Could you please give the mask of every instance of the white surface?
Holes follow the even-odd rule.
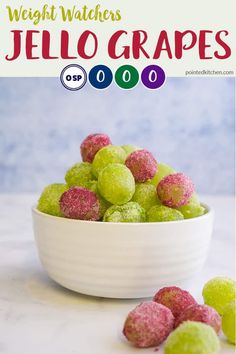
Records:
[[[130,299],[152,297],[157,288],[169,285],[175,284],[181,287],[186,285],[186,281],[191,281],[193,277],[201,271],[206,259],[211,238],[213,226],[214,212],[208,208],[208,212],[201,217],[173,222],[151,223],[115,223],[93,222],[54,217],[33,209],[33,223],[37,246],[42,264],[52,279],[67,288],[83,294],[102,297]]]
[[[49,279],[43,270],[39,262],[33,238],[30,206],[35,203],[37,197],[28,195],[0,195],[0,334],[0,353],[13,354],[29,353],[40,354],[87,354],[154,353],[156,348],[151,348],[142,350],[134,348],[125,341],[121,334],[123,323],[128,312],[139,303],[139,300],[115,300],[83,296],[62,288]],[[202,200],[215,208],[216,214],[215,227],[209,256],[205,267],[201,275],[194,279],[189,289],[196,298],[201,301],[201,290],[205,281],[216,275],[226,275],[234,278],[234,205],[233,198],[227,197],[203,197]],[[222,354],[234,354],[234,347],[222,341]]]

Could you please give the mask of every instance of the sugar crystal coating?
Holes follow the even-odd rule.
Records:
[[[150,222],[160,222],[173,221],[180,220],[184,219],[184,218],[181,212],[177,210],[161,205],[155,205],[148,210],[147,215],[147,221]]]
[[[99,150],[99,151],[96,155],[93,161],[92,166],[92,171],[95,177],[98,178],[99,173],[108,165],[111,163],[117,163],[124,164],[126,156],[125,151],[119,146],[109,145]]]
[[[76,186],[81,186],[87,188],[87,187],[94,179],[94,177],[92,173],[92,166],[90,163],[86,162],[81,162],[83,163],[77,163],[67,170],[65,177],[65,180],[69,187]]]
[[[185,309],[191,305],[193,305],[197,304],[196,300],[194,299],[190,293],[180,288],[175,286],[170,286],[172,287],[165,287],[159,290],[155,295],[153,299],[156,302],[164,305],[170,309],[175,317],[178,317]]]
[[[107,210],[111,205],[111,203],[104,199],[99,193],[98,191],[96,194],[96,195],[99,201],[100,205],[100,217],[102,218]]]
[[[227,338],[230,343],[235,344],[236,344],[236,301],[233,301],[227,305],[224,309],[223,315],[222,318],[222,328],[223,332]]]
[[[216,332],[218,334],[221,329],[221,318],[217,311],[216,311],[211,307],[207,305],[202,305],[196,304],[188,307],[177,317],[175,323],[175,327],[177,327],[182,323],[189,320],[190,321],[195,321],[204,323],[211,326]]]
[[[164,205],[175,208],[179,207],[188,203],[194,191],[194,186],[190,178],[186,176],[182,173],[176,173],[167,176],[163,178],[160,182],[157,187],[157,193],[159,198]]]
[[[233,280],[227,277],[215,277],[207,282],[204,287],[202,293],[204,300],[205,304],[206,304],[214,308],[218,313],[222,315],[224,310],[224,307],[229,303],[235,300],[236,300],[236,282]]]
[[[160,304],[151,301],[140,303],[134,310],[129,313],[124,325],[123,332],[127,339],[136,346],[141,348],[157,346],[163,342],[167,337],[170,333],[173,328],[174,318],[170,310],[166,307]]]
[[[176,171],[170,166],[166,164],[162,163],[158,163],[158,168],[156,173],[152,179],[151,178],[150,183],[156,186],[158,185],[162,178],[168,176],[168,175],[176,173]]]
[[[164,354],[218,354],[220,351],[220,343],[218,337],[216,333],[212,327],[200,322],[187,321],[182,324],[170,334],[165,343],[164,348]]]
[[[59,202],[61,195],[69,188],[66,184],[54,183],[56,184],[51,184],[45,187],[38,201],[37,208],[40,211],[51,215],[58,216],[62,216],[62,214],[60,210]]]
[[[145,222],[146,220],[146,213],[144,209],[137,203],[133,202],[128,202],[128,203],[118,206],[120,205],[113,205],[109,208],[107,209],[103,219],[103,221],[108,222]]]
[[[144,182],[154,177],[155,174],[157,170],[157,162],[153,156],[150,152],[144,149],[140,150],[138,150],[133,152],[129,155],[128,156],[125,162],[126,166],[130,169],[134,177],[136,182]]]
[[[74,219],[85,220],[90,220],[95,221],[100,219],[101,215],[100,204],[98,199],[95,193],[85,188],[81,187],[71,187],[69,190],[63,193],[60,199],[60,208],[61,212],[65,217]]]
[[[100,173],[98,179],[98,190],[101,195],[108,201],[113,204],[121,205],[126,203],[130,201],[135,191],[135,182],[132,174],[128,168],[124,165],[116,163],[113,163],[106,166]]]
[[[95,134],[91,134],[86,137],[83,141],[80,147],[81,154],[83,162],[92,162],[96,154],[99,150],[105,146],[112,144],[112,143],[109,137],[105,134],[102,134],[99,133]]]
[[[140,205],[141,206],[147,211],[152,207],[155,205],[159,204],[160,206],[160,202],[157,196],[156,189],[152,184],[142,183],[138,183],[135,188],[135,192],[133,196],[132,201],[139,203]]]
[[[101,218],[102,218],[106,211],[111,205],[111,203],[110,203],[103,198],[100,194],[98,190],[98,182],[94,180],[87,183],[87,189],[95,193],[99,201],[100,205],[100,212]]]

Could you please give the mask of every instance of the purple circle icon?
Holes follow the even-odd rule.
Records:
[[[142,72],[141,75],[141,80],[144,85],[145,86],[150,89],[155,89],[159,88],[164,84],[165,80],[165,74],[164,70],[160,67],[156,65],[150,65],[146,67],[145,67]]]

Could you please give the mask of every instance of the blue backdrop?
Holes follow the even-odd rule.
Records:
[[[80,160],[79,147],[81,140],[91,132],[104,132],[110,135],[114,144],[132,143],[148,149],[153,152],[158,160],[169,164],[192,177],[199,192],[211,194],[232,194],[234,190],[234,98],[235,82],[234,78],[168,78],[164,86],[159,90],[149,91],[141,85],[130,91],[120,90],[115,84],[104,91],[98,91],[87,85],[80,91],[72,92],[64,89],[57,78],[0,78],[0,192],[38,192],[47,184],[63,180],[64,173],[70,165]]]

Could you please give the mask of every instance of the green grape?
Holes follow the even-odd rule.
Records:
[[[128,168],[124,165],[116,163],[112,163],[107,165],[100,173],[98,179],[98,190],[102,197],[108,201],[113,204],[117,204],[119,205],[124,204],[130,201],[135,191],[135,183],[134,178],[132,174]]]
[[[160,205],[161,204],[158,198],[155,186],[151,185],[153,184],[143,183],[138,183],[140,184],[136,184],[135,191],[134,195],[133,196],[132,201],[136,202],[147,211],[153,206],[158,204]]]
[[[236,344],[236,301],[233,301],[227,305],[224,309],[222,319],[222,328],[223,332],[227,338],[230,343],[235,344]]]
[[[178,211],[172,208],[167,207],[162,205],[157,205],[155,206],[154,206],[148,211],[147,216],[147,221],[150,222],[158,222],[171,221],[180,220],[184,219],[183,215]]]
[[[210,326],[200,322],[188,321],[183,323],[172,332],[167,339],[164,346],[164,354],[218,354],[220,351],[220,342],[218,337],[214,329]]]
[[[95,157],[92,164],[92,172],[95,177],[98,178],[99,173],[108,165],[111,163],[117,163],[124,164],[126,157],[126,155],[125,151],[119,146],[109,145],[99,150],[95,156]]]
[[[92,172],[92,166],[90,163],[86,162],[80,162],[82,163],[77,163],[70,168],[66,173],[65,178],[65,180],[69,187],[75,186],[88,187],[89,183],[94,179]]]
[[[193,193],[193,195],[190,200],[187,204],[180,207],[176,208],[178,210],[183,214],[185,219],[187,219],[197,217],[203,215],[205,212],[205,208],[200,204],[199,199],[196,193]]]
[[[45,187],[38,201],[37,209],[42,212],[48,214],[56,216],[62,216],[60,209],[59,201],[62,194],[69,189],[68,185],[64,184],[58,184],[52,184]]]
[[[108,222],[145,222],[146,218],[146,213],[144,209],[137,203],[133,202],[128,202],[128,203],[118,206],[120,205],[114,205],[109,208],[106,212],[104,216],[103,221]]]
[[[225,306],[229,303],[235,300],[236,300],[236,282],[233,280],[227,277],[215,277],[206,283],[204,287],[202,292],[205,304],[206,304],[212,307],[221,315],[223,314]]]

